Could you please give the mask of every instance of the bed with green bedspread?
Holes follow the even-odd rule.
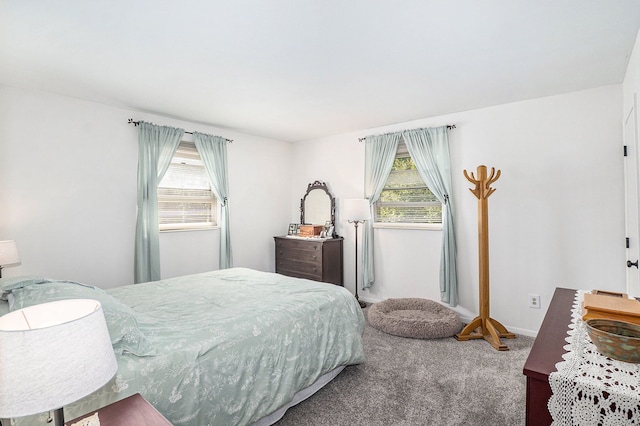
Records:
[[[310,386],[322,375],[342,366],[362,363],[364,359],[362,340],[364,318],[356,299],[343,287],[242,268],[233,268],[104,290],[83,284],[32,277],[0,279],[0,298],[8,300],[10,311],[49,301],[72,298],[92,298],[101,301],[118,361],[118,371],[112,381],[96,392],[65,408],[65,418],[70,419],[139,392],[174,425],[246,425],[254,423],[290,402],[295,393]],[[46,424],[46,415],[15,419],[13,424]]]

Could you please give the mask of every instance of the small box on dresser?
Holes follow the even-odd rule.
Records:
[[[299,236],[304,237],[311,237],[318,236],[322,233],[323,226],[315,225],[300,225],[299,228]]]
[[[275,236],[275,268],[276,272],[284,275],[341,285],[343,285],[343,237],[326,239],[316,238],[291,238],[283,236]]]

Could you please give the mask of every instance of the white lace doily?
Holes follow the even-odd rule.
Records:
[[[568,352],[562,356],[564,360],[556,364],[557,371],[550,374],[549,379],[552,395],[548,402],[548,408],[553,420],[552,426],[569,425],[583,426],[640,425],[640,365],[614,360],[600,354],[588,336],[586,326],[582,320],[582,302],[585,291],[577,290],[572,309],[572,318],[566,340],[568,344],[563,347]]]
[[[97,412],[92,415],[76,423],[71,424],[70,426],[100,426],[100,423],[98,414]]]

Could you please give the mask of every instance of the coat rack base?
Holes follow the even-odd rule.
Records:
[[[515,334],[508,331],[501,323],[491,317],[485,318],[478,316],[465,326],[461,332],[455,335],[456,339],[459,341],[465,341],[473,339],[483,339],[490,343],[496,350],[501,351],[509,350],[507,346],[499,339],[504,338],[511,339],[516,338]]]

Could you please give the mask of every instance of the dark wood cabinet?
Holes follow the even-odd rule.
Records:
[[[275,236],[275,272],[284,275],[341,285],[343,285],[343,237],[327,239],[301,239]]]
[[[526,377],[526,426],[533,426],[551,425],[552,419],[547,407],[547,403],[552,394],[548,380],[549,374],[556,371],[555,365],[562,360],[562,355],[566,352],[564,349],[565,341],[571,320],[571,312],[576,290],[556,288],[555,292],[524,367],[523,372]]]

